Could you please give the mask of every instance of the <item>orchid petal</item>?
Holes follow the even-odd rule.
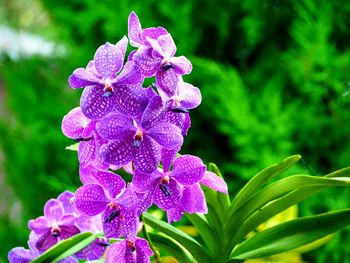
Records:
[[[88,184],[78,188],[78,189],[75,194],[75,201],[74,203],[77,210],[82,214],[89,216],[94,216],[101,213],[101,212],[105,210],[106,207],[110,200],[106,197],[103,189],[100,185],[96,184]]]
[[[189,155],[182,155],[175,160],[173,170],[171,174],[171,176],[177,180],[180,184],[185,185],[191,185],[200,181],[203,177],[206,170],[206,166],[203,163],[201,159],[195,156]]]
[[[139,47],[141,43],[142,44],[141,36],[142,30],[140,22],[135,12],[131,12],[128,19],[128,36],[130,40],[130,43],[132,46]]]
[[[68,80],[69,84],[73,89],[87,87],[85,86],[95,85],[99,83],[100,81],[101,80],[94,75],[94,74],[87,70],[83,68],[79,68],[75,70],[74,70],[73,74],[70,76]]]
[[[204,213],[204,214],[208,212],[208,210],[204,194],[199,185],[198,184],[194,184],[184,188],[183,192],[182,201],[183,208],[190,214],[195,213]]]
[[[119,76],[118,76],[116,81],[117,83],[117,85],[133,85],[142,84],[142,83],[144,79],[142,75],[141,70],[133,61],[128,61],[125,65],[122,71]]]
[[[143,172],[148,173],[152,173],[158,166],[160,162],[160,155],[161,149],[158,143],[154,141],[151,137],[150,137],[146,135],[144,137],[143,135],[143,140],[140,147],[136,149],[135,153],[134,164],[136,169],[140,169]]]
[[[173,66],[174,70],[177,74],[182,75],[190,74],[192,70],[192,65],[190,61],[184,56],[179,56],[181,57],[172,57],[170,62]]]
[[[164,105],[160,96],[154,96],[150,101],[146,108],[144,112],[141,120],[141,124],[142,128],[147,129],[151,128],[152,127],[158,123],[164,116],[166,112]]]
[[[122,190],[125,186],[125,182],[120,175],[111,172],[105,171],[99,171],[94,175],[96,182],[98,182],[102,187],[108,191],[111,199],[115,198]]]
[[[120,50],[122,54],[122,56],[124,59],[127,48],[128,44],[128,38],[124,35],[122,39],[117,42],[116,45]]]
[[[160,186],[155,189],[153,197],[153,200],[156,205],[163,210],[168,210],[172,208],[175,208],[182,204],[180,203],[181,193],[181,188],[178,183],[174,180],[170,180],[166,185],[169,191],[169,194],[166,194],[162,191]]]
[[[63,134],[69,138],[74,139],[79,137],[82,136],[84,129],[88,124],[90,120],[86,118],[79,107],[76,107],[67,113],[64,117],[62,121],[62,126],[61,126]]]
[[[132,119],[129,117],[122,114],[116,113],[112,113],[98,122],[96,127],[97,131],[104,139],[111,140],[117,140],[125,136],[125,134],[131,131],[135,130],[135,128],[132,124]]]
[[[200,184],[202,184],[216,191],[222,192],[223,193],[228,194],[227,184],[226,183],[222,178],[218,176],[214,173],[209,171],[206,171],[203,177],[200,181]]]
[[[97,50],[94,56],[94,62],[96,70],[99,74],[105,78],[111,79],[115,78],[116,73],[118,73],[122,67],[123,63],[123,58],[124,58],[121,50],[115,45],[111,44],[107,42],[106,44],[100,46]]]
[[[150,137],[151,137],[158,143],[165,148],[170,149],[177,148],[181,147],[181,146],[183,142],[183,137],[181,134],[181,130],[175,125],[170,123],[164,122],[158,124],[153,127],[147,132]]]
[[[54,199],[51,199],[47,201],[44,207],[44,214],[47,219],[51,221],[56,221],[60,220],[64,213],[63,209],[63,205],[58,200]]]

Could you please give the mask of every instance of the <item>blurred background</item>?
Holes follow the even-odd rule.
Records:
[[[202,89],[203,103],[191,112],[192,124],[182,152],[200,156],[206,162],[215,162],[220,168],[229,184],[232,195],[250,178],[260,170],[290,155],[298,153],[304,157],[296,170],[319,175],[350,165],[350,79],[349,75],[350,57],[350,2],[345,0],[301,0],[297,1],[269,0],[223,0],[217,1],[195,0],[161,1],[157,0],[137,1],[115,0],[0,0],[0,262],[7,262],[7,253],[13,246],[26,246],[28,235],[27,221],[42,214],[44,203],[66,189],[74,191],[79,185],[77,154],[64,149],[73,142],[62,135],[60,127],[63,115],[79,104],[80,90],[71,90],[66,80],[75,68],[86,66],[98,46],[108,41],[115,43],[127,33],[127,17],[133,9],[140,18],[143,27],[163,26],[171,33],[177,45],[177,55],[186,55],[193,62],[193,73],[184,79]],[[325,246],[303,255],[304,260],[310,262],[350,262],[350,233],[348,229],[336,235]],[[308,215],[350,206],[350,191],[345,189],[332,189],[299,205],[299,215]]]

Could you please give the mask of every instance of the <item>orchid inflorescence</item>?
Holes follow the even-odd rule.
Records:
[[[80,181],[84,184],[74,194],[67,191],[63,193],[56,199],[51,199],[45,204],[44,215],[29,221],[30,237],[28,242],[30,249],[15,248],[8,253],[10,262],[29,262],[60,241],[82,232],[104,233],[82,250],[59,262],[78,262],[78,260],[94,260],[104,257],[106,262],[149,262],[153,253],[147,240],[136,236],[142,225],[139,218],[153,203],[166,212],[169,223],[180,220],[184,213],[207,213],[206,201],[200,184],[227,194],[227,186],[222,178],[207,170],[205,165],[200,158],[190,155],[178,155],[190,125],[189,110],[196,108],[201,102],[201,94],[198,88],[183,81],[182,76],[191,73],[193,64],[184,56],[175,57],[176,47],[170,34],[163,27],[142,28],[137,16],[133,11],[128,18],[128,39],[125,35],[117,44],[106,43],[98,48],[93,58],[85,68],[77,68],[69,78],[69,84],[73,89],[83,88],[79,107],[73,109],[63,118],[62,127],[63,134],[79,143],[78,152]],[[131,182],[127,182],[119,175],[113,172],[122,168],[133,177]],[[151,87],[143,87],[144,79],[154,77],[155,82]],[[124,65],[124,60],[129,40],[131,45],[137,49],[130,52]],[[111,239],[118,240],[112,244]]]

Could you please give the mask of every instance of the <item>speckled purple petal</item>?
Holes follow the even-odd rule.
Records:
[[[126,241],[124,240],[125,241],[118,242],[109,247],[106,254],[105,263],[117,263],[115,262],[122,263],[137,263],[135,262],[131,262],[127,261],[125,256],[126,250]]]
[[[110,164],[117,165],[124,165],[132,161],[133,157],[134,150],[133,143],[134,138],[133,140],[134,133],[127,133],[126,136],[121,139],[116,141],[112,141],[104,145],[100,148],[100,155],[101,159]]]
[[[137,51],[138,50],[134,50],[130,52],[128,56],[127,61],[133,61],[133,57],[134,55]]]
[[[152,77],[160,66],[162,58],[153,58],[152,53],[152,48],[139,48],[139,49],[133,56],[133,61],[140,67],[142,74],[146,77]]]
[[[47,201],[44,207],[44,215],[48,220],[53,221],[58,221],[62,217],[64,212],[62,204],[58,200],[54,199],[51,199]]]
[[[152,48],[152,57],[154,58],[158,58],[162,59],[167,55],[164,52],[163,47],[159,45],[158,40],[147,37],[146,40],[150,45]]]
[[[75,70],[74,70],[73,74],[69,77],[68,81],[70,86],[74,89],[78,88],[82,88],[86,86],[95,85],[99,83],[100,81],[100,79],[96,77],[93,73],[83,68],[79,68]]]
[[[114,87],[115,92],[114,97],[116,98],[114,103],[114,107],[113,109],[127,116],[136,117],[141,115],[145,109],[148,103],[149,99],[149,90],[144,88],[139,85],[123,85],[119,86]]]
[[[64,213],[71,213],[71,214],[76,212],[72,200],[73,202],[74,193],[71,192],[66,190],[58,196],[57,200],[60,201],[64,209]]]
[[[62,226],[70,226],[75,224],[76,218],[74,215],[70,214],[67,214],[63,215],[63,216],[59,222],[59,225]]]
[[[149,245],[149,244],[146,240],[141,238],[137,238],[135,242],[135,246],[137,254],[136,258],[136,262],[139,263],[151,263],[150,258],[153,254],[153,252]]]
[[[164,105],[160,96],[154,96],[149,102],[142,116],[141,123],[142,128],[147,129],[145,130],[149,129],[158,123],[162,120],[166,112],[165,106]]]
[[[203,177],[200,181],[200,184],[202,184],[212,189],[223,193],[228,194],[228,191],[226,182],[220,177],[216,175],[216,174],[209,171],[206,171]]]
[[[51,235],[51,231],[49,229],[47,232],[40,236],[35,245],[36,249],[37,249],[41,252],[45,251],[54,245],[58,242],[58,237]]]
[[[157,41],[159,45],[162,49],[164,53],[164,57],[166,58],[170,58],[174,56],[176,52],[176,46],[172,37],[170,34],[166,34],[158,37]]]
[[[95,179],[103,188],[107,190],[109,194],[111,199],[115,198],[125,187],[125,182],[120,175],[111,172],[105,171],[99,171],[94,175]]]
[[[60,227],[61,231],[60,235],[60,239],[63,240],[71,237],[79,233],[80,233],[79,227],[78,229],[75,225],[63,225],[61,226]]]
[[[137,169],[136,168],[135,173],[132,179],[132,183],[135,189],[135,191],[140,193],[144,193],[153,189],[154,188],[154,184],[157,183],[162,176],[163,174],[156,170],[152,174],[146,173],[143,172]]]
[[[177,85],[179,81],[179,77],[172,68],[168,69],[164,69],[162,68],[157,71],[157,72],[155,76],[156,78],[156,82],[158,90],[160,90],[165,93],[167,97],[162,96],[163,101],[167,100],[171,97],[176,94],[176,91]]]
[[[42,234],[46,232],[50,227],[51,226],[50,222],[46,217],[42,216],[41,216],[37,218],[29,221],[28,224],[29,229],[33,230],[36,234]]]
[[[126,188],[125,190],[116,200],[121,207],[125,210],[135,211],[136,209],[138,199],[135,193],[135,190],[132,184],[129,183]]]
[[[99,185],[95,184],[88,184],[78,188],[78,189],[75,194],[75,199],[74,203],[77,210],[82,214],[89,216],[94,216],[101,213],[103,211],[104,211],[107,205],[110,201],[105,195],[103,188]]]
[[[148,173],[152,173],[158,166],[160,162],[161,149],[160,145],[147,135],[145,135],[142,142],[140,147],[136,149],[135,154],[134,160],[134,164],[136,169],[140,169],[143,172]]]
[[[111,44],[107,42],[107,43],[99,47],[96,52],[94,56],[94,62],[96,70],[99,74],[105,78],[113,79],[120,70],[122,67],[124,58],[121,50],[115,45]]]
[[[181,200],[182,190],[178,183],[175,180],[171,179],[167,185],[168,190],[169,188],[170,195],[165,195],[165,193],[160,189],[159,184],[156,188],[154,192],[153,199],[154,203],[160,208],[163,210],[168,210],[172,208],[175,208],[181,205]]]
[[[184,188],[182,199],[182,203],[184,210],[190,214],[195,213],[204,213],[204,214],[208,212],[208,210],[204,194],[199,185],[200,184],[194,184]]]
[[[200,181],[203,177],[206,170],[206,166],[203,163],[201,159],[195,156],[189,155],[182,155],[175,160],[173,170],[171,174],[171,176],[177,180],[180,184],[185,185],[191,185]]]
[[[83,184],[94,183],[95,183],[94,173],[95,175],[97,172],[96,168],[91,165],[87,165],[86,167],[80,166],[79,169],[79,175],[80,179]]]
[[[136,212],[139,217],[142,213],[143,213],[147,211],[149,207],[153,204],[153,198],[152,200],[153,192],[152,190],[145,193],[136,193],[137,197],[138,197],[137,210]]]
[[[162,148],[161,155],[161,161],[163,166],[163,170],[165,173],[169,171],[171,166],[173,163],[175,159],[178,152],[180,151],[181,147],[181,146],[177,147],[174,147],[176,148],[170,149]]]
[[[128,38],[124,35],[122,39],[117,42],[116,45],[120,50],[122,54],[122,56],[124,59],[127,48],[128,44]]]
[[[201,103],[202,99],[200,90],[192,85],[188,83],[182,82],[181,81],[178,85],[177,89],[178,95],[181,99],[180,103],[183,108],[187,109],[191,109],[195,108]]]
[[[144,41],[148,38],[157,40],[160,36],[167,34],[168,34],[167,30],[162,27],[150,27],[152,28],[147,28],[142,31],[142,38]]]
[[[104,93],[103,86],[94,85],[96,86],[90,86],[85,88],[81,96],[80,102],[82,113],[83,111],[84,115],[90,119],[99,119],[105,116],[112,111],[116,100],[116,93],[109,97],[107,96],[103,96],[105,92]]]
[[[142,84],[142,83],[144,79],[141,72],[140,68],[132,61],[128,61],[125,65],[122,71],[119,76],[118,76],[116,81],[117,85],[135,85]]]
[[[79,259],[89,260],[96,260],[101,258],[104,254],[106,249],[105,242],[98,238],[96,240],[89,245],[84,248],[74,255],[76,257]]]
[[[79,137],[82,136],[84,129],[88,124],[89,123],[89,119],[85,117],[80,108],[81,107],[76,107],[67,113],[63,118],[61,127],[63,134],[69,138],[70,138],[74,139]]]
[[[176,222],[180,221],[184,213],[184,210],[181,208],[173,208],[168,210],[167,209],[167,214],[168,222],[170,225],[173,221]]]
[[[130,44],[135,47],[139,47],[143,42],[141,38],[142,29],[141,26],[140,22],[135,12],[132,11],[129,16],[128,21],[128,36],[130,40]]]
[[[190,61],[184,56],[179,56],[181,57],[174,57],[171,59],[171,63],[175,72],[180,75],[183,75],[190,74],[192,70],[192,65]]]
[[[10,263],[27,263],[34,259],[34,258],[38,256],[32,251],[28,249],[26,249],[22,247],[16,247],[12,249],[11,249],[9,253],[8,254],[8,259]]]
[[[136,210],[125,210],[122,217],[121,225],[122,235],[126,238],[133,237],[137,235],[138,228],[138,224],[139,220],[137,215],[136,212],[138,210],[134,209]]]
[[[189,128],[190,128],[191,124],[190,118],[188,113],[183,113],[168,111],[165,116],[164,119],[165,122],[168,122],[173,124],[180,128],[183,136],[186,136]]]
[[[96,150],[96,145],[94,140],[90,140],[88,141],[82,141],[79,143],[78,150],[78,157],[80,164],[80,166],[85,167],[91,164],[95,159]]]
[[[95,135],[94,134],[96,130],[96,121],[95,121],[88,119],[88,123],[86,127],[85,127],[81,136],[86,139],[91,137]]]
[[[105,237],[110,238],[119,238],[122,234],[122,227],[121,223],[122,217],[124,215],[120,214],[111,220],[109,220],[110,217],[113,212],[114,214],[116,210],[111,208],[107,207],[103,213],[102,216],[102,220],[103,230]]]
[[[169,123],[165,122],[161,122],[153,127],[147,132],[150,137],[151,137],[158,143],[163,147],[169,149],[177,148],[181,147],[181,146],[183,142],[183,137],[181,134],[181,130],[176,125]]]
[[[126,133],[130,132],[135,131],[135,127],[132,124],[132,118],[129,117],[119,113],[113,113],[111,114],[99,121],[96,127],[97,131],[104,139],[111,140],[117,140],[125,136]]]

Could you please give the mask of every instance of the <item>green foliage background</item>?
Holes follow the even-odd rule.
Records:
[[[299,153],[304,156],[304,167],[299,168],[313,174],[321,174],[350,165],[350,99],[349,94],[350,38],[350,3],[345,0],[307,0],[303,1],[263,0],[228,0],[214,1],[192,0],[167,1],[85,0],[32,0],[34,11],[42,15],[35,25],[21,21],[23,1],[0,0],[2,22],[40,34],[65,46],[66,56],[48,59],[37,57],[15,61],[5,58],[0,63],[0,78],[4,85],[7,113],[0,116],[0,145],[3,151],[5,179],[13,194],[8,198],[0,196],[0,201],[8,204],[9,210],[16,201],[21,203],[21,211],[0,215],[0,258],[5,258],[9,249],[14,246],[24,246],[28,235],[26,224],[29,219],[41,215],[45,201],[56,196],[65,189],[74,190],[79,184],[76,154],[63,149],[71,142],[61,134],[60,123],[63,115],[78,104],[80,91],[73,91],[68,87],[67,78],[75,68],[85,66],[98,46],[106,42],[117,42],[127,31],[127,18],[131,10],[136,11],[144,27],[162,25],[171,33],[178,47],[178,53],[190,58],[193,63],[193,73],[184,79],[202,89],[203,102],[199,108],[192,111],[192,124],[182,152],[198,155],[204,160],[217,163],[228,180],[232,194],[248,179],[259,170],[292,154]],[[305,260],[313,262],[350,262],[349,252],[345,245],[350,243],[349,230],[334,237],[329,245],[304,256]],[[304,215],[339,208],[350,207],[349,190],[333,190],[310,200],[302,205],[300,213]]]

